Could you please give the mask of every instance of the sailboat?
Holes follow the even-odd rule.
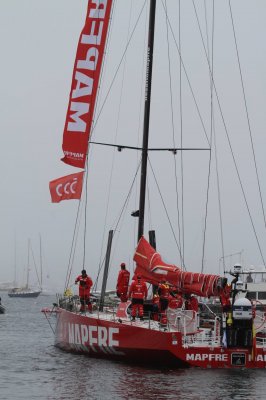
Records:
[[[26,282],[25,286],[19,287],[14,287],[8,292],[8,296],[14,298],[12,297],[21,298],[35,298],[39,296],[41,292],[41,290],[34,289],[29,286],[30,265],[30,249],[31,247],[30,240],[28,240],[28,252],[27,271],[27,275]]]
[[[134,149],[141,152],[141,170],[139,208],[131,214],[138,219],[137,245],[133,257],[135,264],[134,273],[140,275],[143,280],[155,287],[164,281],[178,290],[184,300],[192,295],[202,299],[219,298],[222,310],[219,315],[206,316],[200,308],[194,311],[183,306],[178,308],[168,306],[166,323],[152,317],[151,301],[144,305],[145,320],[131,320],[130,301],[120,302],[116,305],[105,304],[106,284],[109,271],[113,230],[109,232],[100,302],[94,304],[93,312],[80,312],[79,297],[70,295],[58,297],[56,314],[55,345],[63,350],[95,357],[131,362],[146,363],[161,367],[170,365],[179,368],[193,367],[238,369],[243,368],[265,368],[266,364],[265,343],[257,339],[253,304],[246,298],[241,296],[242,291],[240,279],[241,268],[237,264],[231,274],[234,278],[231,284],[225,276],[186,271],[183,264],[179,266],[165,262],[157,251],[154,231],[149,231],[149,242],[145,237],[144,232],[148,155],[151,150],[149,144],[154,38],[156,15],[156,0],[150,0],[149,5],[149,21],[146,57],[146,76],[144,102],[144,115],[142,147],[111,144],[105,145],[117,147],[119,151],[123,149]],[[105,49],[113,0],[97,1],[89,0],[86,21],[80,38],[74,70],[68,111],[63,140],[64,162],[77,168],[85,168],[87,160],[88,141],[92,126],[93,111],[98,88],[102,61]],[[83,171],[51,182],[50,187],[53,202],[80,198],[85,179]],[[175,153],[180,149],[174,147],[160,150]]]

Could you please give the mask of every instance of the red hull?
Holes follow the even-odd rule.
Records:
[[[151,364],[160,368],[165,366],[186,367],[215,368],[266,368],[266,348],[257,348],[255,360],[253,360],[252,349],[236,348],[232,349],[224,348],[223,346],[183,345],[183,339],[180,332],[172,332],[152,329],[148,328],[148,323],[131,323],[128,321],[119,322],[101,318],[96,315],[86,316],[67,311],[63,309],[59,309],[57,316],[57,323],[55,337],[55,345],[64,350],[71,352],[80,353],[95,357]]]

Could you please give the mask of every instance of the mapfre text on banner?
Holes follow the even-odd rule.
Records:
[[[85,164],[95,105],[103,57],[111,11],[112,0],[89,0],[85,25],[81,33],[79,40],[73,74],[70,96],[63,135],[63,142],[62,146],[64,154],[62,161],[75,167],[84,168]]]

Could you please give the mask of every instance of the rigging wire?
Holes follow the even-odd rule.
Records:
[[[103,227],[103,231],[101,248],[99,260],[99,264],[98,269],[102,268],[101,262],[103,251],[104,243],[104,239],[106,232],[106,228],[107,220],[109,209],[111,193],[113,175],[115,160],[115,154],[113,151],[113,155],[111,165],[109,181],[107,198],[107,202]],[[122,97],[123,93],[125,77],[126,63],[126,54],[125,54],[123,66],[122,79],[120,91],[120,95],[118,104],[117,119],[115,131],[115,136],[114,140],[116,143],[118,135],[119,127],[121,112]],[[131,0],[131,4],[129,12],[129,21],[126,41],[128,44],[129,33],[130,23],[132,16],[132,0]]]
[[[88,190],[87,192],[88,184],[88,164],[89,146],[87,150],[85,170],[86,170],[85,196],[85,200],[84,219],[83,245],[83,262],[82,260],[83,270],[85,267],[86,253],[86,249],[87,227],[87,214],[88,194]],[[91,127],[91,131],[87,133],[89,136],[93,134],[94,126],[94,118],[93,109],[90,107],[89,109],[88,118],[91,118],[92,122]],[[97,62],[96,49],[95,52],[92,62],[94,62],[94,65],[92,77],[94,80],[94,76],[96,72],[96,66]],[[98,105],[99,93],[97,89],[96,95],[95,110]],[[101,40],[101,38],[99,34],[96,38],[96,44],[99,45]],[[100,73],[100,82],[102,78],[102,70]],[[100,8],[95,12],[101,13],[101,12]],[[103,57],[103,61],[105,64],[105,57]],[[107,44],[109,41],[107,39]]]
[[[165,211],[170,227],[174,238],[179,252],[179,254],[181,261],[181,265],[184,265],[184,269],[186,269],[185,266],[184,261],[182,258],[182,253],[180,248],[171,222],[170,217],[167,210],[164,199],[163,198],[158,182],[150,160],[148,156],[148,161],[154,178],[159,194]]]
[[[171,64],[170,54],[169,41],[169,32],[167,20],[167,15],[168,13],[167,8],[167,4],[166,0],[164,0],[165,2],[164,6],[166,15],[166,26],[167,46],[168,66],[169,82],[170,98],[171,114],[171,118],[172,136],[173,146],[176,147],[175,144],[175,130],[173,112],[173,94],[172,85]],[[180,217],[179,206],[178,186],[177,171],[177,164],[176,157],[174,157],[174,166],[175,182],[176,206],[177,210],[178,232],[178,236],[179,246],[180,252],[182,248],[181,241]],[[183,256],[182,254],[181,260],[183,260]]]
[[[104,99],[101,107],[95,120],[94,126],[94,130],[98,122],[100,116],[102,112],[110,93],[120,68],[122,64],[122,62],[126,54],[130,43],[135,32],[136,28],[138,24],[144,8],[145,6],[146,1],[145,1],[139,13],[136,21],[131,33],[128,41],[123,52],[115,72],[108,89],[106,95]]]
[[[206,194],[205,214],[204,219],[203,239],[202,248],[202,260],[201,273],[203,273],[204,268],[204,264],[206,244],[207,225],[208,213],[209,198],[210,186],[211,171],[212,159],[212,154],[213,132],[213,88],[212,81],[210,76],[210,118],[211,124],[210,122],[211,127],[210,132],[210,148],[211,148],[208,165],[207,189]],[[204,6],[205,6],[204,10],[206,31],[206,35],[207,53],[208,60],[210,60],[209,38],[208,31],[208,23],[207,16],[206,1],[204,1]],[[213,53],[212,51],[211,66],[211,71],[213,75]],[[212,29],[212,45],[213,43],[214,21],[213,18]],[[212,48],[213,51],[213,45]]]
[[[152,221],[151,208],[150,193],[149,180],[147,175],[147,195],[148,211],[148,216],[149,226],[149,230],[152,230]]]
[[[85,182],[85,198],[84,217],[84,227],[83,246],[83,264],[82,262],[83,268],[81,269],[85,269],[86,248],[87,227],[87,214],[88,196],[88,157],[86,157],[86,161],[85,174],[86,175]]]
[[[77,212],[72,239],[71,247],[70,251],[67,271],[64,290],[66,290],[69,284],[71,277],[76,246],[77,240],[77,235],[79,224],[78,222],[79,220],[81,200],[80,199],[78,206]],[[86,230],[87,196],[87,191],[88,177],[87,179],[89,167],[88,157],[90,149],[88,148],[86,159],[86,182],[85,186],[86,190],[85,201],[85,222],[83,242],[83,269],[85,264],[85,257],[86,251],[85,253],[86,237]],[[92,137],[94,130],[94,119],[92,119],[92,123],[90,137]],[[97,109],[99,97],[99,91],[96,97],[95,110]],[[110,33],[111,29],[108,29],[107,44],[108,46]],[[101,69],[100,81],[102,80],[104,68]],[[112,13],[110,19],[112,20],[113,11],[115,7],[112,7]],[[105,63],[105,56],[103,59],[103,66]],[[114,0],[114,5],[116,1]],[[83,182],[84,185],[84,179]]]
[[[265,228],[266,228],[266,222],[265,211],[263,201],[261,188],[259,176],[254,145],[253,137],[251,128],[251,124],[248,109],[247,100],[246,96],[244,83],[242,71],[240,60],[240,56],[237,42],[235,26],[233,16],[231,4],[231,0],[229,0],[229,6],[231,19],[234,38],[236,52],[237,56],[239,71],[240,76],[243,95],[245,108],[246,115],[247,119],[249,134],[251,145],[253,157],[254,164],[256,175],[259,193],[262,210]]]
[[[173,39],[181,61],[182,67],[184,71],[191,94],[197,111],[203,130],[208,144],[210,144],[205,125],[197,102],[195,94],[193,90],[192,85],[189,78],[188,73],[185,66],[184,61],[182,57],[180,49],[176,39],[175,36],[171,22],[168,15],[167,16],[166,11],[163,3],[162,1],[162,5],[164,9],[164,10],[170,29]]]
[[[141,163],[139,163],[132,182],[129,189],[128,193],[122,207],[120,212],[118,216],[111,225],[115,227],[113,228],[114,234],[113,239],[117,240],[116,238],[120,237],[119,236],[119,234],[117,235],[118,230],[118,226],[122,218],[125,213],[126,208],[135,182]],[[97,288],[99,276],[105,261],[105,255],[104,258],[102,262],[100,267],[99,267],[97,276],[95,281],[94,288],[96,287]],[[112,247],[115,248],[116,246],[116,242],[115,245]]]
[[[134,185],[138,175],[138,172],[141,166],[141,160],[140,160],[138,165],[131,185],[129,191],[120,213],[118,217],[114,220],[113,224],[110,225],[115,227],[113,228],[114,232],[119,232],[118,227],[119,224],[125,214],[125,211],[129,201]],[[119,234],[115,237],[118,238]],[[117,221],[116,223],[115,221],[116,219]],[[116,246],[115,244],[114,248]],[[115,240],[117,240],[116,238]]]
[[[265,264],[264,257],[262,251],[253,220],[247,199],[245,191],[243,185],[238,167],[229,135],[229,134],[223,113],[218,93],[213,76],[211,70],[208,58],[200,25],[199,23],[197,14],[194,0],[192,0],[195,12],[199,30],[206,58],[208,64],[209,70],[213,84],[214,89],[217,102],[221,117],[225,132],[229,147],[235,168],[240,186],[245,203],[250,220],[257,244],[264,266]]]
[[[225,275],[225,268],[224,257],[225,253],[224,248],[223,222],[222,213],[221,197],[220,186],[220,181],[218,163],[217,145],[216,140],[215,121],[214,114],[213,91],[213,83],[210,75],[211,97],[211,130],[213,133],[213,144],[215,164],[216,177],[217,187],[218,207],[219,213],[219,217],[220,233],[222,253],[223,265],[223,272]],[[211,53],[212,57],[211,62],[211,66],[212,76],[214,73],[214,37],[215,15],[215,0],[213,0],[212,5],[212,28]],[[206,14],[206,0],[205,1],[205,16]],[[209,40],[207,40],[207,44],[209,45]],[[207,53],[210,54],[209,48]],[[207,24],[207,17],[206,19],[206,26]],[[208,34],[208,29],[206,29],[206,30]]]
[[[76,242],[75,239],[77,236],[78,227],[79,223],[78,224],[79,219],[81,203],[81,200],[79,200],[78,205],[75,222],[71,245],[68,263],[68,265],[65,283],[64,290],[66,290],[69,285],[70,280],[72,272],[72,265],[73,255],[75,252],[75,246]]]

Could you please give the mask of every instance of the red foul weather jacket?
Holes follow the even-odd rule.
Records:
[[[146,299],[148,291],[147,288],[146,283],[143,281],[137,282],[139,281],[133,281],[131,284],[129,291],[129,297],[131,297],[133,299]]]
[[[89,297],[90,295],[90,291],[93,284],[92,280],[89,276],[83,277],[81,276],[83,275],[80,275],[76,278],[75,283],[78,283],[79,281],[79,296],[82,297]]]
[[[170,288],[168,284],[164,283],[160,283],[158,287],[158,293],[161,299],[168,299],[170,295]]]
[[[118,293],[121,294],[127,294],[129,282],[130,277],[130,273],[126,269],[124,270],[120,270],[118,275],[116,288]]]

